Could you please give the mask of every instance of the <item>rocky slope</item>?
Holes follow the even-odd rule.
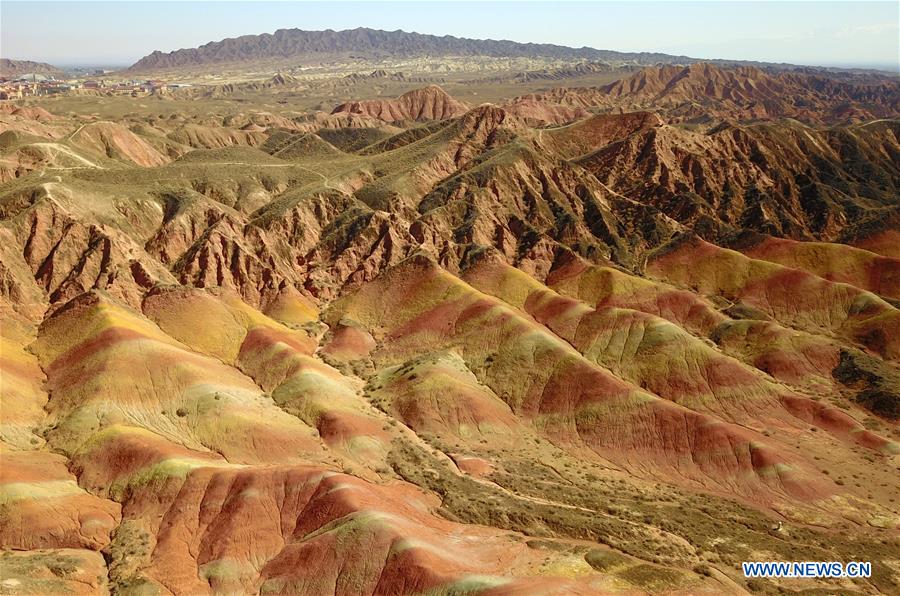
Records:
[[[873,561],[870,580],[827,580],[823,589],[861,594],[897,592],[900,430],[900,261],[896,252],[900,147],[897,118],[827,127],[777,119],[684,124],[678,105],[648,82],[610,90],[565,90],[469,108],[437,88],[305,115],[247,109],[193,116],[132,113],[114,122],[23,107],[0,113],[0,372],[0,589],[18,593],[549,594],[643,593],[714,594],[795,589],[790,581],[747,582],[738,564],[754,559]],[[733,106],[753,99],[726,89],[749,71],[707,72],[709,96]],[[636,101],[642,111],[597,110],[603,101]]]

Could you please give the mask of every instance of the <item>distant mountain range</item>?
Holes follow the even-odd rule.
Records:
[[[521,43],[504,40],[482,40],[404,32],[359,28],[345,31],[307,31],[296,29],[281,29],[272,34],[249,35],[208,43],[198,48],[184,49],[166,53],[155,51],[134,64],[129,70],[140,71],[269,59],[287,59],[315,55],[358,53],[368,57],[391,56],[475,56],[540,58],[606,61],[615,64],[633,64],[682,63],[696,61],[692,58],[658,53],[625,53],[586,47],[574,48],[550,44]]]

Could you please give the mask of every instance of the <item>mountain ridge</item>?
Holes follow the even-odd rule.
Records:
[[[8,77],[31,73],[56,76],[60,76],[64,73],[61,69],[48,63],[28,60],[16,60],[5,58],[0,58],[0,77]]]
[[[447,56],[536,57],[567,59],[609,60],[642,64],[682,62],[696,60],[689,57],[647,52],[631,53],[602,50],[588,47],[574,48],[552,44],[521,43],[508,40],[476,39],[431,35],[399,30],[387,31],[365,28],[348,30],[309,31],[298,29],[280,29],[271,34],[246,35],[207,43],[196,48],[185,48],[169,52],[154,51],[131,66],[128,71],[138,71],[272,58],[284,59],[301,56],[305,53],[382,52],[397,56],[405,56],[426,54]]]

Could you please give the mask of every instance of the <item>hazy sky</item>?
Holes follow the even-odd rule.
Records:
[[[555,2],[167,2],[21,2],[2,0],[0,7],[0,57],[45,61],[60,65],[83,64],[129,64],[154,50],[169,51],[245,34],[270,33],[283,27],[313,30],[364,27],[466,37],[504,39],[627,51],[658,51],[702,58],[745,59],[819,65],[860,65],[899,69],[900,60],[900,2],[892,2]]]

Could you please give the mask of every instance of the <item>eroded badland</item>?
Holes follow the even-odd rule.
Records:
[[[2,414],[0,429],[0,590],[4,593],[526,594],[802,592],[805,580],[745,580],[741,560],[872,561],[872,579],[819,581],[823,594],[900,592],[900,405],[900,85],[895,77],[704,63],[613,66],[510,62],[492,56],[474,72],[405,59],[406,70],[249,76],[135,97],[85,93],[0,102],[0,275]],[[142,66],[190,74],[188,58],[155,58]]]

